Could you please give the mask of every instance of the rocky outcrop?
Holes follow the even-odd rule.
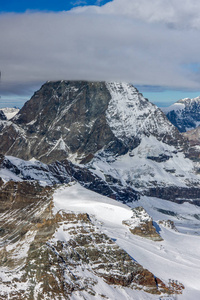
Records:
[[[158,223],[158,224],[163,226],[163,227],[171,229],[177,232],[178,232],[178,231],[173,221],[171,220],[160,220]]]
[[[23,181],[21,182],[9,181],[5,184],[1,179],[0,184],[1,188],[0,197],[0,213],[2,213],[10,209],[13,210],[22,210],[26,207],[30,205],[34,204],[49,197],[51,191],[51,187],[44,187],[40,186],[37,182],[31,182]]]
[[[188,144],[190,144],[190,146],[188,150],[187,156],[194,161],[195,161],[199,162],[200,158],[200,127],[196,127],[195,129],[191,130],[188,131],[183,133],[184,137],[188,140]],[[197,168],[197,172],[199,173],[199,171]]]
[[[196,128],[183,133],[184,136],[190,141],[192,145],[200,145],[200,127],[198,127]]]
[[[3,121],[6,120],[7,120],[7,119],[3,111],[1,109],[0,112],[0,121],[3,120]]]
[[[161,241],[163,240],[157,231],[153,224],[153,220],[147,213],[143,207],[137,207],[133,209],[132,208],[133,214],[133,216],[129,219],[122,222],[124,225],[128,226],[129,229],[132,234],[138,235],[142,237],[150,239],[154,241]]]
[[[110,99],[110,95],[104,82],[98,82],[60,81],[58,82],[48,82],[42,86],[24,106],[13,120],[13,124],[2,133],[2,143],[0,151],[8,154],[27,159],[34,157],[44,162],[50,162],[64,159],[74,154],[79,157],[85,157],[101,149],[112,141],[117,141],[105,120],[105,113]],[[7,138],[13,130],[15,132],[14,138],[10,143],[7,147]]]
[[[1,182],[1,187],[0,194],[2,203],[0,233],[1,237],[0,252],[0,265],[2,277],[1,282],[0,299],[7,299],[8,295],[13,299],[70,299],[72,295],[81,292],[95,296],[102,297],[97,287],[99,280],[105,279],[100,284],[107,285],[112,285],[125,287],[133,289],[141,289],[149,293],[157,294],[168,292],[168,289],[162,281],[136,262],[112,240],[97,228],[92,222],[89,215],[84,213],[62,212],[52,213],[53,205],[51,198],[52,191],[48,188],[41,187],[26,182],[18,183],[13,182],[5,185]],[[9,205],[5,206],[4,194]],[[23,185],[21,193],[20,194],[19,186]],[[13,190],[17,191],[14,198],[13,194]],[[106,297],[106,288],[104,297]]]
[[[190,187],[192,188],[172,186],[171,187],[167,187],[161,188],[162,187],[152,188],[148,189],[150,190],[145,191],[145,193],[147,196],[160,198],[178,203],[180,204],[186,202],[200,206],[200,188],[198,187]]]

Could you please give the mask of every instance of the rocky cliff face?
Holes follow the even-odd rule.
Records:
[[[7,120],[7,119],[3,111],[1,109],[0,112],[0,120],[4,120],[2,121],[6,120]]]
[[[147,213],[143,207],[137,207],[133,209],[133,215],[130,219],[126,220],[123,221],[123,225],[124,223],[129,229],[132,234],[138,235],[145,238],[150,239],[154,241],[161,241],[163,240],[157,231],[153,224],[153,220]]]
[[[173,125],[174,125],[178,128],[180,132],[185,132],[189,130],[191,130],[199,126],[200,122],[200,97],[199,97],[191,99],[187,98],[180,100],[174,104],[169,107],[165,108],[163,108],[163,110],[166,114],[167,117]]]

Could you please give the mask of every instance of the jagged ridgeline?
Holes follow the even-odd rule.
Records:
[[[161,111],[155,106],[146,100],[132,85],[100,82],[70,81],[58,81],[45,83],[23,107],[17,115],[12,119],[12,123],[1,125],[1,139],[0,152],[4,154],[16,156],[20,158],[27,159],[36,158],[46,163],[67,158],[71,159],[76,157],[79,162],[82,160],[85,162],[91,159],[96,152],[102,149],[110,152],[114,155],[119,155],[124,154],[138,146],[141,140],[142,135],[154,135],[158,140],[178,146],[183,146],[183,139],[176,128],[172,126]]]

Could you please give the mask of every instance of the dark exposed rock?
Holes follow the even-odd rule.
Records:
[[[92,174],[92,163],[95,159],[103,160],[107,163],[114,161],[119,157],[129,153],[139,145],[144,137],[152,137],[159,143],[173,145],[176,149],[154,154],[153,150],[148,153],[146,158],[155,162],[164,163],[171,159],[172,151],[184,151],[189,157],[192,155],[187,141],[167,119],[163,112],[147,100],[131,85],[114,83],[78,81],[64,81],[48,82],[43,85],[24,106],[15,117],[0,129],[1,135],[0,152],[7,155],[12,155],[27,160],[34,158],[50,165],[35,165],[33,173],[28,173],[28,166],[21,167],[10,164],[8,160],[1,163],[1,167],[10,170],[23,180],[37,180],[42,172],[42,179],[49,184],[66,183],[73,180],[78,181],[85,187],[109,197],[126,202],[138,199],[139,194],[135,189],[142,191],[143,184],[140,180],[136,180],[132,174],[128,174],[125,180],[106,173],[103,169],[101,179],[96,173]],[[68,162],[67,159],[73,161],[87,165],[82,168]],[[150,185],[158,186],[153,177],[155,172],[151,172],[153,180],[149,180]],[[171,169],[167,169],[168,173],[176,173]],[[156,194],[153,190],[149,195]],[[161,196],[165,194],[158,191]]]
[[[163,283],[160,280],[159,289],[157,289],[154,276],[148,271],[143,269],[139,264],[133,261],[127,253],[122,250],[110,239],[104,234],[95,231],[93,226],[88,216],[84,214],[75,215],[68,217],[67,213],[63,217],[63,221],[68,220],[72,225],[67,232],[71,235],[71,239],[66,243],[55,243],[50,245],[53,252],[59,253],[59,257],[66,262],[72,267],[76,267],[81,264],[87,269],[88,263],[95,274],[105,279],[107,283],[129,287],[134,287],[135,283],[139,288],[143,288],[147,291],[153,293],[160,293],[160,288],[162,291],[167,290]],[[73,275],[77,278],[77,274]]]
[[[104,82],[66,81],[61,81],[57,82],[49,82],[43,85],[24,106],[13,120],[13,125],[8,128],[3,132],[2,137],[3,143],[0,147],[1,151],[8,154],[27,159],[34,157],[46,163],[52,161],[65,159],[70,154],[76,153],[80,155],[88,156],[90,153],[94,153],[116,139],[106,122],[105,113],[110,99],[110,95],[106,87]],[[12,133],[13,139],[6,148],[6,142],[10,134]],[[23,136],[19,134],[22,127],[24,131]],[[26,153],[23,152],[26,148]]]
[[[165,227],[168,228],[169,228],[177,232],[178,231],[173,221],[171,220],[162,220],[158,222],[160,226],[161,225]]]
[[[6,120],[7,120],[7,119],[3,111],[1,109],[0,112],[0,120],[4,120],[2,121]]]
[[[61,169],[62,172],[58,172],[58,177],[61,183],[66,182],[66,178],[65,174],[68,174],[68,179],[70,175],[72,181],[73,180],[78,181],[81,185],[91,190],[103,195],[107,196],[111,198],[125,202],[129,202],[140,199],[139,193],[130,187],[124,187],[120,182],[117,184],[116,180],[110,177],[109,180],[104,181],[85,167],[81,167],[77,165],[73,165],[70,161],[66,160],[65,161],[59,162],[49,165],[49,168],[52,173],[55,174],[56,170]],[[65,172],[62,171],[64,168]]]
[[[183,187],[172,186],[168,187],[164,187],[164,188],[159,187],[155,188],[151,188],[148,190],[144,192],[146,196],[161,198],[163,199],[172,201],[180,204],[185,202],[189,202],[192,204],[194,204],[200,206],[200,188],[196,187],[198,188],[193,187],[189,188]]]
[[[158,155],[160,156],[147,156],[147,158],[157,162],[164,162],[170,159],[171,157],[171,156],[163,154]]]

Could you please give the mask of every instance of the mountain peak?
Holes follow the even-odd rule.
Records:
[[[200,96],[192,99],[188,98],[181,99],[172,105],[168,107],[163,109],[163,111],[166,115],[169,120],[173,125],[177,127],[180,132],[185,132],[189,130],[191,130],[199,126],[200,122]]]
[[[93,155],[102,149],[110,151],[115,155],[120,155],[128,151],[133,149],[140,143],[142,136],[148,136],[152,135],[165,142],[178,145],[182,143],[182,138],[160,110],[146,99],[130,84],[124,83],[108,82],[68,81],[62,81],[48,82],[43,85],[23,107],[17,115],[12,120],[12,125],[5,128],[2,133],[5,141],[0,147],[0,152],[26,159],[34,157],[46,163],[67,158],[80,161],[89,156]],[[13,131],[12,135],[13,139],[8,141],[9,131]]]

